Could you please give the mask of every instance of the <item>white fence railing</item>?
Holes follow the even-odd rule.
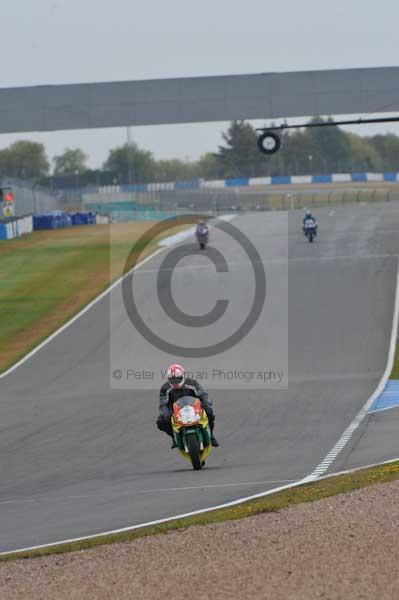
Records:
[[[31,233],[33,230],[33,219],[31,215],[23,217],[0,223],[0,240],[7,240],[15,238],[25,234]]]

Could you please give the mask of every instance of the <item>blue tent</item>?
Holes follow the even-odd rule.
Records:
[[[96,217],[95,213],[91,212],[79,212],[72,215],[72,224],[75,225],[86,225],[95,224],[96,222]]]
[[[52,229],[68,227],[72,226],[72,220],[70,216],[66,213],[62,211],[52,211],[47,213],[33,216],[33,229],[36,230]]]

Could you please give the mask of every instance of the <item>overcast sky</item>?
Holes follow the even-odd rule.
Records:
[[[320,0],[244,0],[203,0],[194,2],[179,0],[111,0],[1,0],[1,87],[43,84],[69,83],[300,70],[384,66],[397,66],[399,62],[399,43],[398,38],[399,0],[335,0],[331,2]],[[220,133],[226,123],[132,128],[133,139],[140,145],[152,151],[157,158],[177,157],[195,159],[205,152],[214,151],[221,140]],[[0,135],[0,148],[17,139],[32,139],[44,142],[50,156],[62,152],[65,147],[81,147],[90,157],[90,166],[100,165],[105,159],[110,148],[126,142],[126,130],[112,129],[36,134]],[[387,126],[380,125],[368,129],[367,133],[388,130]]]

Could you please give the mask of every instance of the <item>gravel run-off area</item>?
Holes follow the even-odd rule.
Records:
[[[399,598],[399,480],[388,484],[381,484],[311,503],[302,504],[273,513],[266,513],[242,520],[187,528],[164,534],[72,553],[0,563],[0,600],[28,599],[33,600],[84,599],[108,600],[121,598],[138,600],[204,598],[215,600],[265,600],[362,599],[395,600]]]

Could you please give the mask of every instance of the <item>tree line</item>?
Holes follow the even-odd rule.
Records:
[[[0,176],[15,177],[34,180],[60,187],[78,187],[90,185],[109,185],[123,183],[137,183],[179,181],[187,181],[197,179],[225,179],[229,178],[332,173],[337,172],[399,172],[399,137],[391,133],[382,135],[364,136],[344,131],[337,126],[310,129],[286,130],[282,132],[282,149],[272,156],[262,155],[257,148],[257,134],[252,125],[244,121],[233,121],[222,135],[223,141],[216,152],[205,153],[198,161],[185,161],[177,159],[156,160],[152,153],[133,143],[111,149],[107,159],[99,169],[88,169],[88,157],[80,148],[66,148],[62,154],[55,156],[51,165],[43,144],[26,140],[19,141],[0,151]]]

